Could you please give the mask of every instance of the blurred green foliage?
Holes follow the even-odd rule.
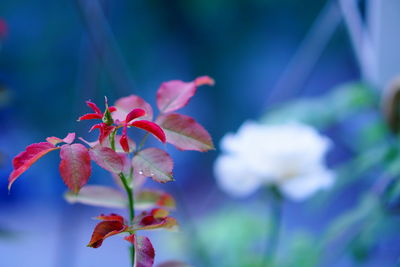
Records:
[[[356,113],[369,109],[377,105],[378,94],[366,85],[358,82],[345,84],[333,89],[331,92],[324,96],[311,99],[301,99],[286,103],[283,105],[266,112],[265,116],[261,118],[261,121],[265,123],[279,123],[291,121],[297,121],[312,125],[320,129],[341,121]]]

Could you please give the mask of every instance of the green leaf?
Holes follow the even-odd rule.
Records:
[[[268,111],[262,119],[263,122],[268,123],[280,123],[293,120],[313,125],[317,127],[325,127],[334,123],[338,122],[359,111],[374,107],[379,103],[375,92],[364,84],[355,82],[353,83],[348,83],[333,89],[332,91],[326,95],[321,97],[297,100]]]

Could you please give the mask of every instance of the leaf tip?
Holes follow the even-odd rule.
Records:
[[[214,86],[215,84],[215,80],[208,76],[201,76],[197,78],[196,78],[194,82],[196,86],[200,86],[205,85]]]

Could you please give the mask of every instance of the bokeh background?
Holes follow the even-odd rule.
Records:
[[[218,145],[222,135],[236,130],[246,119],[258,120],[268,110],[297,99],[321,97],[347,82],[363,80],[372,91],[368,93],[369,101],[379,102],[380,93],[400,66],[396,46],[399,42],[399,20],[395,15],[400,6],[396,1],[384,0],[394,5],[389,8],[374,1],[354,1],[363,25],[354,24],[354,15],[337,1],[246,0],[161,0],[102,1],[94,0],[24,1],[2,0],[0,4],[0,114],[0,266],[82,267],[101,266],[125,266],[129,263],[127,245],[117,237],[112,238],[97,250],[85,247],[96,222],[90,218],[108,210],[64,203],[65,188],[58,174],[58,155],[52,154],[42,159],[15,184],[11,193],[7,192],[7,178],[11,170],[11,159],[29,144],[43,140],[48,136],[63,136],[72,131],[85,138],[94,139],[96,135],[87,133],[89,124],[76,122],[77,118],[88,110],[83,101],[90,99],[100,104],[106,94],[111,102],[123,96],[136,93],[155,105],[155,93],[161,82],[176,79],[189,81],[200,75],[210,75],[217,83],[213,88],[202,87],[183,113],[193,116],[207,128],[213,137],[217,150],[206,153],[180,152],[167,146],[175,161],[175,183],[166,185],[167,190],[176,196],[179,204],[175,216],[181,220],[182,233],[151,233],[157,252],[156,261],[181,258],[197,266],[215,266],[215,259],[228,262],[237,253],[228,244],[244,243],[253,236],[263,236],[267,219],[267,204],[261,193],[243,200],[235,200],[218,189],[213,174],[213,163],[219,152]],[[305,203],[286,203],[283,220],[287,234],[280,237],[283,244],[295,236],[288,233],[296,231],[299,239],[312,244],[312,239],[296,230],[315,233],[316,238],[331,221],[357,203],[358,196],[371,184],[366,178],[335,194],[326,201],[313,201]],[[328,158],[328,164],[333,167],[353,157],[355,153],[349,144],[355,140],[354,128],[381,117],[375,105],[375,110],[361,113],[351,120],[327,129],[325,133],[334,140],[335,145]],[[361,266],[396,266],[400,251],[396,243],[400,237],[393,234],[368,251],[369,259]],[[216,238],[223,230],[219,256],[214,254],[216,244],[196,241],[203,232]],[[323,266],[357,266],[349,255],[329,259]],[[96,168],[90,183],[110,184],[110,176]],[[363,34],[357,36],[357,27],[369,31],[375,51],[362,41]],[[329,110],[335,104],[328,99],[324,108]],[[239,237],[232,233],[244,231]],[[226,240],[230,235],[238,240]]]

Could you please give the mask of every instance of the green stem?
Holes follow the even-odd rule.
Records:
[[[111,133],[109,137],[111,149],[115,151],[116,150],[115,143],[115,137],[117,129],[114,129]]]
[[[128,197],[129,211],[129,226],[131,226],[133,222],[135,216],[134,201],[134,195],[132,186],[128,185],[131,183],[129,181],[132,181],[133,172],[131,170],[130,175],[130,179],[128,180],[126,176],[121,172],[119,175],[120,178]],[[116,150],[115,145],[115,137],[117,129],[116,129],[110,133],[110,141],[111,149]],[[134,266],[135,258],[135,248],[133,244],[130,247],[130,252],[131,266]]]
[[[123,173],[120,173],[119,176],[126,191],[128,196],[129,210],[129,216],[130,220],[129,221],[129,226],[130,224],[131,226],[135,216],[134,204],[134,201],[133,190],[129,184],[127,179]],[[133,266],[135,259],[135,249],[133,244],[132,243],[130,250],[131,260],[132,266]]]
[[[134,206],[134,201],[132,189],[129,185],[127,179],[123,173],[120,173],[119,175],[121,179],[123,185],[126,191],[128,196],[129,208],[130,219],[130,223],[132,223],[133,220],[135,215]]]
[[[282,197],[279,191],[276,187],[272,187],[269,191],[270,206],[271,212],[270,216],[271,220],[271,226],[268,232],[267,242],[266,247],[267,251],[265,252],[262,267],[269,267],[274,266],[277,252],[279,244],[279,233],[281,229],[282,209]]]

